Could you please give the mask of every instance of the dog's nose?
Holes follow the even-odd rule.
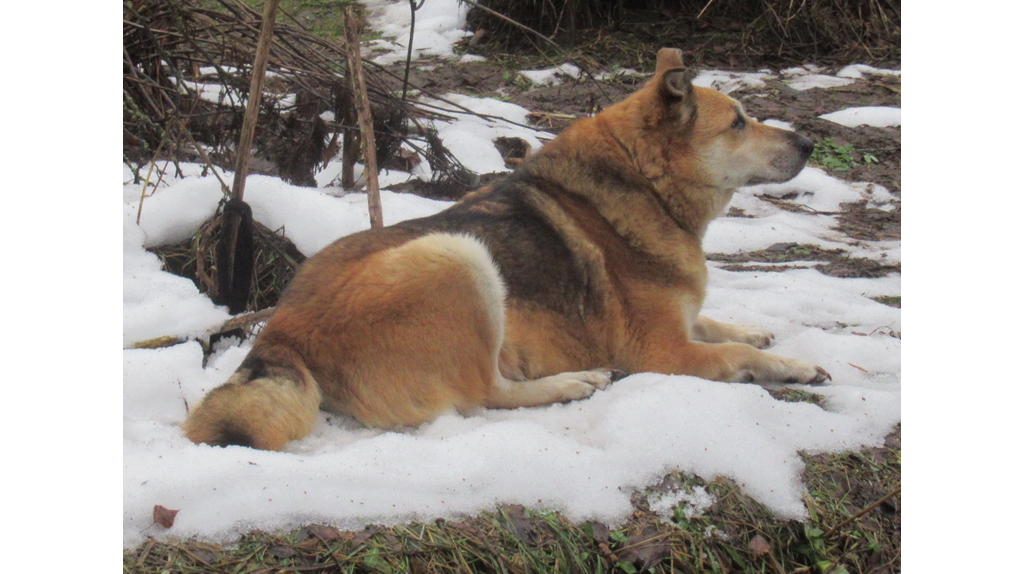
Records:
[[[813,151],[815,145],[813,141],[806,137],[795,133],[796,137],[795,145],[802,155],[806,158],[810,156]]]

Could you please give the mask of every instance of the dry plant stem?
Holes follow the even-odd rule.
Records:
[[[147,190],[150,183],[150,179],[156,166],[156,161],[155,156],[159,154],[162,149],[164,141],[162,140],[157,148],[152,162],[150,162],[150,166],[142,186],[139,205],[137,213],[136,224],[139,225],[141,221],[141,214],[145,198],[148,197]]]
[[[259,311],[237,315],[226,321],[214,332],[210,335],[225,333],[237,329],[246,329],[251,326],[264,321],[268,320],[277,307],[270,307]]]
[[[242,201],[244,194],[245,179],[247,174],[249,156],[255,131],[262,94],[262,87],[269,57],[278,0],[266,0],[250,85],[249,96],[243,121],[237,153],[234,178],[231,197]]]
[[[355,112],[354,98],[351,89],[345,90],[339,90],[339,101],[336,111],[336,116],[345,127],[342,138],[342,163],[341,182],[343,189],[348,190],[353,188],[355,184],[354,167],[359,158],[360,141],[357,127],[358,121]],[[346,81],[348,86],[352,85],[351,76],[353,72],[350,68],[347,73]]]
[[[222,190],[227,196],[229,189],[205,151],[195,140],[185,124],[181,119],[181,114],[174,102],[164,90],[159,92],[164,102],[168,106],[166,110],[158,106],[144,89],[142,93],[144,98],[152,110],[162,118],[172,119],[188,140],[203,161],[220,183]],[[126,67],[130,72],[133,80],[141,84],[146,80],[155,84],[150,77],[143,78],[132,61],[127,50],[123,48],[123,56]],[[136,223],[138,224],[141,218],[142,203],[140,199],[140,205]],[[164,142],[162,140],[154,157],[154,163]],[[145,194],[145,185],[142,193]]]
[[[383,227],[382,207],[380,199],[376,155],[376,148],[371,111],[363,73],[358,30],[359,24],[353,8],[349,5],[345,10],[345,24],[350,80],[352,84],[352,91],[355,95],[361,139],[365,158],[365,172],[367,176],[367,194],[371,227],[376,228]]]
[[[898,487],[887,494],[855,514],[849,517],[823,534],[822,538],[827,538],[836,532],[841,528],[863,516],[889,499],[901,493],[901,487]]]
[[[715,0],[708,0],[707,4],[705,5],[697,15],[695,19],[695,20],[699,20],[714,1]]]
[[[257,123],[262,96],[262,88],[273,37],[273,29],[278,0],[267,0],[264,8],[251,77],[249,93],[238,145],[236,152],[235,172],[230,199],[242,203],[250,153]],[[227,216],[227,210],[223,219],[224,233],[220,240],[227,243],[228,248],[224,251],[226,261],[218,261],[218,273],[221,277],[222,285],[235,285],[235,260],[240,231],[240,220],[238,215]],[[221,293],[220,297],[227,297],[228,293]]]
[[[408,80],[410,72],[413,47],[413,41],[415,30],[415,16],[416,12],[423,4],[426,0],[420,0],[418,6],[416,0],[410,0],[410,25],[409,40],[407,50],[407,56],[403,80],[402,99],[404,102],[407,98]]]
[[[267,321],[275,311],[276,307],[270,307],[258,311],[240,314],[229,319],[217,327],[206,332],[206,339],[213,335],[217,335],[240,329],[247,329],[259,323]],[[171,347],[185,342],[189,339],[172,336],[162,336],[134,343],[130,348],[135,349],[153,349]]]

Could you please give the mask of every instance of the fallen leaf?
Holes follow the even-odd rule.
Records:
[[[155,505],[153,511],[153,521],[158,524],[166,528],[170,528],[173,526],[176,515],[180,510],[174,510],[168,509],[160,505]]]
[[[341,534],[337,528],[330,526],[313,524],[306,527],[307,531],[312,535],[324,541],[328,541],[340,538]]]
[[[518,538],[525,543],[529,545],[536,543],[538,536],[538,526],[527,514],[524,506],[517,504],[500,506],[501,514],[506,518],[510,531]]]
[[[593,539],[598,543],[608,543],[610,539],[610,532],[608,527],[602,523],[592,522],[590,524],[592,529]]]
[[[298,554],[296,550],[286,545],[275,544],[268,547],[268,552],[279,559],[291,558]]]
[[[197,548],[191,548],[184,551],[205,566],[210,566],[216,563],[220,556],[215,552],[207,549]]]
[[[671,544],[667,537],[655,527],[645,526],[641,533],[630,537],[618,553],[620,561],[631,563],[642,572],[655,567],[671,554]]]
[[[767,540],[759,534],[757,534],[750,540],[749,545],[750,550],[754,558],[758,558],[766,554],[770,553],[771,549]]]

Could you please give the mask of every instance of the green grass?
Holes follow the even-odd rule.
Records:
[[[820,142],[816,144],[809,161],[814,164],[828,171],[837,172],[847,171],[859,165],[871,165],[879,162],[875,155],[857,150],[852,144],[841,145],[835,142],[833,138],[827,137]]]
[[[785,388],[781,389],[768,391],[775,398],[787,402],[805,402],[821,406],[825,404],[825,397],[820,394],[807,391],[807,390],[795,388]]]
[[[872,299],[878,302],[892,307],[901,308],[901,296],[879,296],[877,297],[872,297]]]
[[[859,572],[898,572],[900,568],[900,428],[891,433],[886,447],[836,454],[804,455],[808,521],[779,520],[727,478],[707,479],[673,472],[660,485],[634,493],[634,511],[627,523],[611,529],[596,523],[573,523],[559,513],[508,506],[463,519],[382,527],[371,526],[353,533],[317,524],[286,533],[250,533],[229,546],[195,541],[162,542],[152,539],[123,553],[123,572],[146,574],[173,572],[253,574],[262,572],[427,573],[474,572],[503,573],[551,572],[584,574],[624,572],[683,573],[788,573],[839,574]],[[715,500],[709,507],[687,519],[684,501],[667,521],[653,513],[647,504],[650,495],[679,491],[692,492],[700,487]]]
[[[354,0],[280,0],[276,22],[285,24],[294,25],[296,21],[303,27],[309,30],[314,34],[323,38],[336,41],[344,37],[344,21],[343,10],[346,5],[355,4],[358,10],[362,10],[361,6]],[[262,14],[264,4],[264,0],[242,0],[242,2]],[[367,31],[363,38],[372,39],[380,36],[379,32]]]

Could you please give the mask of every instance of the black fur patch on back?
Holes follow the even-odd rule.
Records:
[[[261,347],[257,346],[243,361],[239,367],[239,371],[246,370],[247,372],[241,384],[246,384],[259,379],[270,378],[285,379],[290,381],[300,388],[305,386],[306,380],[291,364],[286,366],[274,361],[265,359],[262,355],[268,353],[266,346]]]
[[[248,369],[248,374],[245,382],[249,382],[269,376],[268,368],[269,366],[266,361],[250,353],[245,358],[238,369]]]
[[[398,224],[403,227],[431,231],[468,234],[481,240],[488,248],[500,271],[510,297],[539,304],[567,317],[578,317],[590,310],[600,310],[601,300],[590,284],[586,265],[567,245],[565,240],[548,220],[528,199],[530,193],[541,193],[526,180],[514,174],[495,185],[492,191],[465,200],[434,216]]]

